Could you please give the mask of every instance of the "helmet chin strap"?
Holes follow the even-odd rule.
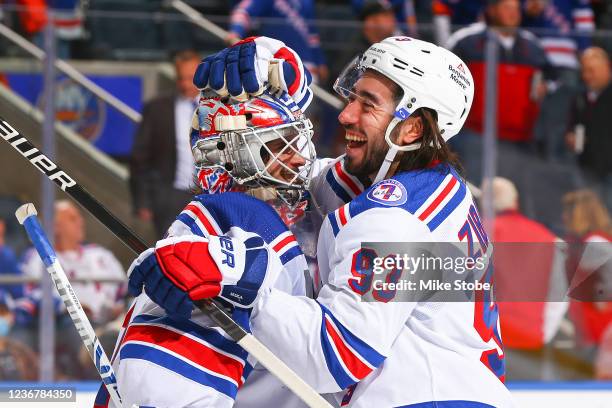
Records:
[[[390,146],[390,147],[380,168],[373,182],[373,184],[377,183],[387,177],[387,173],[391,165],[394,161],[398,150],[395,144]]]
[[[388,174],[391,167],[398,157],[398,152],[412,151],[417,150],[421,145],[420,141],[408,145],[402,146],[396,144],[391,141],[390,136],[393,130],[403,119],[394,117],[387,127],[385,133],[385,139],[389,147],[389,149],[381,166],[373,182],[373,184],[392,176],[393,174]],[[390,172],[394,173],[394,169]]]

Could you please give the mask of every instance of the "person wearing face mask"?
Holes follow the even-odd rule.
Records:
[[[194,160],[194,196],[172,223],[165,236],[167,240],[232,238],[247,237],[250,243],[247,252],[250,260],[264,242],[278,254],[284,272],[275,283],[276,289],[298,296],[305,296],[308,286],[304,277],[309,268],[300,246],[308,233],[302,229],[297,236],[292,233],[297,227],[305,228],[307,202],[304,192],[315,156],[312,141],[312,124],[287,95],[273,95],[267,92],[242,102],[214,95],[202,96],[192,119],[190,131],[185,137],[185,145],[191,146]],[[236,407],[249,408],[276,406],[276,401],[283,401],[286,408],[304,408],[302,402],[260,365],[253,366],[242,349],[218,333],[216,325],[205,316],[200,315],[188,320],[177,320],[156,305],[145,293],[137,297],[125,320],[116,349],[116,358],[113,362],[122,398],[127,405],[182,406],[210,406],[221,407],[233,402],[239,384],[242,397],[236,401]],[[105,387],[101,384],[95,406],[105,406],[109,401]],[[183,390],[180,396],[167,392],[167,387],[160,387],[160,380],[167,386]],[[185,343],[194,336],[201,342],[200,346]],[[165,350],[180,358],[184,362],[175,361]],[[278,225],[279,214],[285,224]],[[239,319],[241,314],[237,311],[233,318]],[[226,211],[238,207],[240,211]],[[249,297],[244,293],[237,298]]]
[[[0,275],[23,275],[16,255],[12,248],[6,244],[6,223],[4,219],[0,218]],[[23,296],[24,292],[23,284],[13,284],[9,285],[0,285],[0,290],[4,290],[10,293],[13,298],[15,299]]]
[[[14,339],[10,338],[10,332],[15,319],[12,309],[13,302],[8,293],[0,290],[0,381],[33,381],[37,379],[38,373],[38,361],[33,351],[26,345]]]

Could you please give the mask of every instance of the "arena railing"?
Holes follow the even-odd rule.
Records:
[[[54,64],[57,69],[110,105],[138,124],[142,119],[141,114],[89,79],[67,62],[60,59],[56,59]],[[45,59],[46,55],[45,51],[35,45],[19,34],[3,24],[0,24],[0,34],[34,57],[41,61]]]

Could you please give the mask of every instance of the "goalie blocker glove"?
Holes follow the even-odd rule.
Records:
[[[145,251],[133,262],[128,271],[130,295],[137,296],[141,293],[144,284],[146,294],[156,303],[165,309],[168,314],[190,318],[194,301],[210,298],[218,297],[241,309],[249,309],[254,306],[262,288],[271,286],[282,267],[278,258],[266,245],[260,236],[252,236],[243,242],[224,236],[212,236],[208,239],[196,236],[184,236],[168,238],[157,242],[156,246]]]
[[[284,91],[293,99],[300,110],[305,111],[312,99],[312,92],[309,87],[312,77],[295,51],[288,47],[281,41],[266,37],[249,37],[232,46],[205,58],[198,67],[194,76],[194,85],[203,91],[212,90],[221,96],[231,95],[240,100],[246,100],[251,95],[260,95],[267,87],[273,91]]]

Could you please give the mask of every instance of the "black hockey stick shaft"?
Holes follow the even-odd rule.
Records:
[[[105,226],[128,247],[133,250],[135,254],[139,254],[150,247],[128,227],[98,201],[69,175],[37,149],[34,145],[9,124],[4,118],[0,117],[0,136],[35,167],[39,170],[85,209],[95,218]],[[218,305],[212,301],[199,301],[195,303],[198,308],[204,312],[230,336],[236,342],[240,341],[248,333],[240,326]]]

